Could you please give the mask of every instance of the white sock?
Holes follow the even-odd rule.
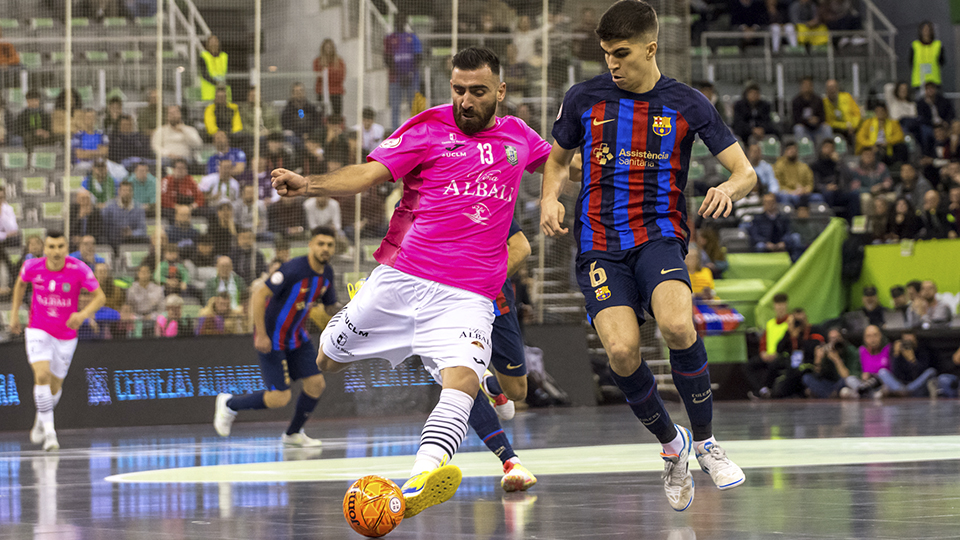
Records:
[[[679,455],[683,449],[684,445],[683,439],[678,428],[678,432],[676,436],[671,442],[662,445],[664,450],[663,454],[670,455]]]
[[[466,434],[468,427],[468,420],[473,404],[474,398],[459,390],[453,389],[442,389],[438,403],[426,421],[422,432],[420,445],[410,477],[438,468],[445,455],[452,458]]]
[[[716,438],[712,436],[706,440],[700,441],[695,441],[694,446],[695,450],[699,453],[704,453],[701,446],[708,442],[715,444],[717,443]]]
[[[35,403],[40,421],[44,428],[45,432],[54,432],[54,423],[53,412],[54,400],[49,385],[34,385],[34,393]]]
[[[54,407],[55,409],[59,402],[62,395],[62,387],[56,394],[52,394],[53,404],[53,409]]]
[[[521,462],[519,458],[515,456],[507,460],[507,462],[514,463],[512,464],[517,465],[521,464]]]

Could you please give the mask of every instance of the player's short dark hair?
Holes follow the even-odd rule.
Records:
[[[57,230],[48,230],[46,234],[46,238],[63,238],[65,234],[61,231]]]
[[[608,42],[635,39],[652,33],[655,40],[658,30],[658,21],[656,13],[652,6],[641,0],[620,0],[614,4],[603,14],[595,31],[600,40]]]
[[[774,303],[787,303],[788,301],[788,294],[786,293],[778,293],[774,295],[773,300]]]
[[[467,71],[475,71],[487,66],[495,76],[499,76],[500,72],[500,62],[498,57],[491,49],[484,47],[468,47],[460,51],[453,57],[452,62],[453,68]]]
[[[333,228],[325,226],[319,226],[311,229],[311,239],[316,236],[321,235],[330,236],[328,237],[336,238],[336,232]]]
[[[912,280],[906,284],[906,288],[909,289],[913,288],[914,289],[918,291],[921,289],[922,285],[921,281],[917,280]]]

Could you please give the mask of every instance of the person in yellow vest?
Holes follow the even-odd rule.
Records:
[[[200,67],[200,78],[201,100],[206,101],[214,101],[216,89],[218,85],[225,85],[228,66],[228,55],[220,49],[220,43],[217,36],[210,35],[205,45],[206,49],[202,51],[201,56],[203,63]],[[228,94],[229,99],[229,87],[226,87]]]
[[[789,312],[788,303],[788,295],[784,293],[778,293],[773,297],[774,317],[767,321],[764,327],[765,331],[761,338],[759,355],[748,360],[748,379],[753,389],[747,394],[751,399],[771,397],[771,389],[776,378],[783,366],[777,351],[777,346],[787,333],[792,319]]]
[[[850,93],[840,91],[839,83],[833,79],[829,79],[825,86],[826,94],[823,100],[826,120],[835,133],[844,135],[852,144],[855,140],[856,131],[861,121],[861,110]]]
[[[695,243],[690,243],[687,254],[684,259],[691,282],[691,288],[694,298],[695,303],[699,301],[712,300],[717,299],[715,295],[715,283],[712,272],[709,268],[702,266],[702,255],[699,246]]]
[[[218,131],[223,131],[230,135],[242,131],[243,127],[238,105],[237,104],[228,102],[226,88],[222,85],[216,88],[214,102],[207,106],[204,113],[204,123],[207,134],[211,139]]]
[[[887,106],[881,102],[874,106],[875,117],[864,120],[857,133],[856,142],[856,154],[860,154],[867,147],[877,147],[877,153],[881,160],[888,164],[908,161],[908,150],[905,144],[905,137],[899,122],[889,117]]]
[[[927,82],[932,82],[938,85],[942,84],[941,77],[941,70],[946,61],[941,41],[935,39],[933,22],[925,21],[919,25],[919,39],[912,42],[910,54],[910,62],[912,67],[911,76],[911,86],[917,90]]]

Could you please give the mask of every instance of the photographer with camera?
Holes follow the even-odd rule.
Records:
[[[822,335],[815,332],[809,324],[805,310],[797,307],[793,312],[787,333],[780,342],[777,349],[779,358],[773,366],[779,370],[771,393],[773,398],[784,398],[804,394],[804,388],[802,378],[805,373],[813,370],[817,349],[825,343]]]
[[[805,394],[809,397],[823,399],[838,397],[844,387],[858,388],[861,368],[857,350],[850,344],[846,342],[839,328],[831,328],[828,332],[826,343],[815,348],[813,368],[802,375],[802,383],[806,387]]]
[[[904,332],[899,340],[894,343],[890,369],[880,369],[878,376],[884,385],[880,394],[900,397],[920,397],[937,394],[937,371],[932,365],[932,355],[929,349],[920,345],[915,334],[911,332]]]

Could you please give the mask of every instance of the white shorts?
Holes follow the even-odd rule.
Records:
[[[478,294],[400,272],[389,266],[382,265],[376,268],[353,299],[331,319],[321,335],[320,344],[326,356],[340,364],[374,358],[386,359],[395,367],[410,356],[419,355],[427,371],[440,382],[439,371],[447,367],[464,366],[474,370],[480,379],[489,365],[491,356],[491,335],[494,316],[490,300]]]
[[[49,361],[51,374],[61,380],[65,378],[71,364],[77,345],[78,339],[64,340],[55,338],[43,330],[34,328],[25,328],[25,341],[28,360],[31,364],[43,361]]]

